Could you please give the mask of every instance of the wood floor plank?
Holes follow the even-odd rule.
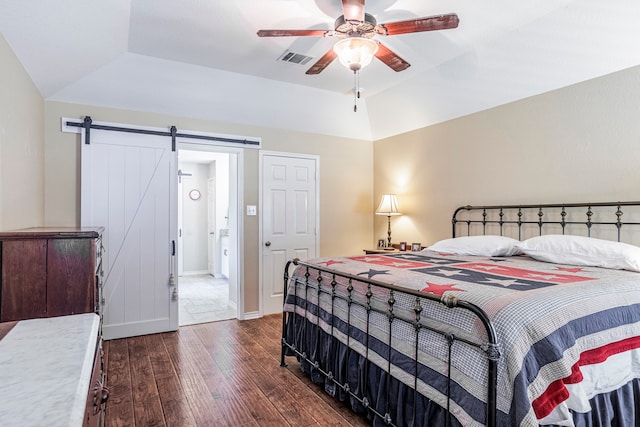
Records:
[[[135,418],[133,412],[133,405],[129,402],[122,404],[115,404],[108,401],[105,413],[105,427],[132,427],[136,426]]]
[[[303,385],[302,381],[287,381],[286,378],[292,377],[279,364],[279,339],[280,333],[277,328],[273,328],[273,320],[268,319],[264,321],[248,321],[241,324],[241,330],[244,339],[248,338],[254,341],[245,346],[250,349],[254,362],[249,369],[255,374],[254,378],[257,385],[269,398],[271,402],[283,415],[291,425],[305,426],[318,424],[317,419],[321,420],[323,425],[344,425],[345,419],[333,410],[319,412],[314,415],[313,411],[308,409],[307,405],[301,404],[291,405],[291,402],[298,401],[311,400],[315,394]]]
[[[166,377],[164,378],[159,378],[157,383],[164,415],[166,427],[184,427],[197,425],[186,397],[182,392],[180,383],[175,377]]]
[[[238,366],[248,367],[255,366],[255,360],[252,360],[251,341],[243,345],[241,328],[228,329],[232,333],[227,336],[227,341],[223,343],[217,342],[200,327],[197,332],[205,344],[213,359],[223,373],[228,391],[225,396],[226,409],[237,417],[241,413],[248,413],[261,424],[280,423],[286,423],[281,414],[273,405],[262,390],[256,387],[256,382],[261,378],[255,376],[250,369],[238,369]],[[251,409],[247,411],[246,402],[251,401]],[[236,422],[242,422],[242,419],[236,419]]]
[[[190,349],[184,336],[190,333],[188,327],[184,327],[178,332],[174,334],[168,334],[162,337],[169,352],[181,386],[182,392],[187,400],[194,419],[197,425],[218,426],[223,426],[228,425],[225,420],[220,418],[220,409],[216,401],[212,396],[207,387],[202,372],[198,371],[195,360],[192,355],[195,350]]]
[[[226,377],[216,364],[196,331],[202,326],[194,328],[184,329],[181,332],[182,343],[187,346],[192,358],[194,365],[201,374],[202,380],[209,392],[211,397],[216,402],[217,414],[217,418],[226,425],[238,425],[251,424],[256,420],[245,410],[246,402],[236,396],[236,391],[227,380]]]
[[[127,340],[128,346],[130,366],[130,372],[133,396],[134,412],[137,425],[158,426],[165,426],[164,415],[148,351],[144,337],[134,337]]]
[[[108,359],[106,367],[107,371],[107,386],[110,390],[110,394],[108,402],[112,405],[132,405],[132,393],[131,382],[128,347],[126,339],[121,339],[117,340],[112,340],[108,342]]]
[[[222,409],[224,414],[230,421],[239,422],[244,422],[248,421],[246,417],[250,416],[261,425],[279,422],[282,425],[286,425],[286,421],[282,417],[282,416],[270,403],[265,394],[256,385],[256,376],[241,364],[236,366],[232,366],[221,370],[223,377],[217,380],[217,384],[213,384],[209,381],[210,386],[215,387],[218,391],[221,387],[225,390],[221,392],[224,405]],[[246,404],[251,401],[250,405]]]
[[[162,339],[162,334],[155,334],[149,335],[143,337],[145,344],[147,348],[150,361],[154,376],[156,379],[170,377],[175,377],[176,374],[169,355]]]
[[[105,342],[105,360],[107,371],[107,382],[111,392],[107,405],[105,425],[119,427],[174,426],[178,427],[227,426],[251,427],[264,426],[295,426],[299,427],[322,426],[367,426],[368,422],[328,395],[302,372],[295,358],[287,358],[288,367],[280,367],[280,355],[281,315],[270,315],[260,319],[242,321],[234,320],[182,327],[179,331]]]
[[[258,390],[254,389],[244,389],[238,388],[238,384],[228,381],[224,383],[228,390],[221,395],[220,404],[222,415],[225,419],[229,421],[229,425],[240,425],[257,423],[259,425],[274,423],[278,423],[281,425],[288,425],[287,421],[283,418],[281,413],[271,405],[267,398]]]
[[[107,341],[104,343],[105,353],[106,384],[110,391],[110,393],[105,410],[105,427],[124,427],[135,426],[135,418],[133,414],[133,403],[129,370],[128,347],[125,339]]]
[[[155,379],[157,388],[161,403],[166,425],[178,427],[187,426],[196,426],[196,423],[191,412],[188,402],[182,392],[181,386],[172,363],[161,334],[153,334],[144,337]]]

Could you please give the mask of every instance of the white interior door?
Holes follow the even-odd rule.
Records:
[[[171,149],[171,139],[167,137],[92,130],[90,144],[84,144],[84,133],[82,142],[81,213],[81,225],[105,225],[103,243],[105,248],[103,261],[105,274],[103,295],[105,299],[103,333],[107,339],[176,330],[178,326],[177,278],[172,277],[175,271],[175,242],[177,238],[177,204],[175,200],[177,188],[177,155]]]
[[[305,260],[316,257],[318,250],[318,187],[317,172],[319,159],[315,156],[307,156],[272,153],[261,153],[262,181],[262,272],[261,277],[263,314],[281,312],[283,303],[283,269],[288,260],[295,257]]]

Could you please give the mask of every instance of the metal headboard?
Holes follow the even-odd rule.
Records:
[[[628,235],[621,234],[623,226],[636,226],[640,225],[640,201],[617,202],[505,205],[483,206],[462,206],[456,209],[452,218],[452,236],[469,235],[504,235],[522,240],[535,235],[552,234],[575,234],[620,241],[633,239],[633,233],[629,230]],[[637,236],[635,240],[640,240],[640,226],[634,229]]]

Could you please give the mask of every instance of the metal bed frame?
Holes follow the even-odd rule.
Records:
[[[599,230],[607,226],[615,226],[617,241],[621,241],[621,230],[623,225],[640,225],[640,222],[623,222],[623,207],[640,207],[640,201],[629,201],[625,202],[569,203],[561,204],[534,204],[512,205],[462,206],[456,209],[452,218],[452,236],[457,238],[459,228],[466,229],[466,235],[471,235],[474,225],[481,226],[481,232],[476,234],[487,234],[490,229],[494,227],[492,234],[504,235],[507,227],[511,226],[516,228],[517,233],[509,233],[515,238],[522,241],[526,236],[524,231],[528,230],[540,235],[551,233],[545,231],[555,226],[554,230],[560,234],[564,234],[571,228],[584,230],[589,238],[595,225]],[[554,215],[551,219],[547,219],[550,209]]]
[[[418,375],[418,334],[425,329],[440,335],[448,345],[446,405],[446,426],[451,424],[450,404],[452,348],[455,342],[479,348],[487,358],[486,426],[496,427],[496,411],[497,365],[501,355],[494,328],[485,312],[476,305],[452,296],[438,296],[406,289],[374,280],[339,272],[330,268],[304,262],[296,258],[287,262],[284,271],[284,293],[286,301],[291,280],[297,281],[295,298],[307,299],[309,293],[317,293],[318,307],[309,309],[304,304],[304,314],[282,311],[281,366],[286,366],[285,357],[295,355],[301,363],[305,362],[327,382],[331,383],[360,404],[372,419],[378,418],[387,425],[396,426],[391,409],[388,388],[385,408],[375,408],[367,397],[368,389],[354,391],[348,382],[341,383],[322,360],[315,360],[314,352],[287,341],[287,330],[289,322],[296,329],[296,317],[302,317],[302,331],[293,330],[293,336],[304,335],[303,342],[308,342],[309,336],[318,345],[322,331],[320,327],[320,298],[323,294],[332,301],[330,312],[322,314],[331,321],[328,335],[334,339],[334,310],[338,300],[348,307],[348,319],[347,330],[350,332],[351,312],[355,306],[366,311],[365,371],[369,369],[369,333],[371,314],[376,313],[386,316],[391,332],[393,322],[403,322],[415,331],[415,360],[413,370],[414,410],[413,419],[416,420],[416,407]],[[593,226],[612,226],[620,242],[622,225],[640,225],[640,222],[622,222],[623,207],[640,206],[640,202],[603,202],[596,203],[542,204],[478,206],[462,206],[455,210],[452,219],[452,234],[455,238],[462,229],[467,235],[510,234],[521,241],[528,234],[561,234],[575,230],[591,236]],[[486,335],[473,340],[457,336],[433,326],[433,319],[429,321],[429,309],[435,303],[452,309],[457,308],[471,312],[483,324]],[[399,294],[412,299],[414,304],[412,317],[395,310]],[[392,345],[392,336],[389,332],[386,345],[387,350],[385,374],[392,378],[390,358]],[[372,304],[372,296],[383,291],[387,297],[386,308],[382,309]],[[304,269],[304,277],[293,277],[288,274],[291,264]],[[348,331],[346,335],[347,353],[352,351],[349,340],[354,339]],[[307,310],[313,310],[312,315],[316,320],[315,324],[307,319]],[[298,295],[298,285],[305,290],[303,295]],[[346,281],[347,287],[339,285]]]
[[[346,302],[350,311],[355,304],[367,310],[367,340],[371,311],[386,315],[390,324],[395,321],[409,323],[415,329],[416,339],[415,354],[418,355],[418,335],[423,328],[441,334],[447,340],[449,351],[448,369],[450,373],[452,345],[457,341],[480,348],[486,355],[489,362],[488,383],[487,426],[495,426],[496,389],[497,385],[497,363],[500,357],[496,335],[487,315],[476,305],[451,297],[438,297],[434,295],[414,291],[373,280],[338,272],[294,259],[288,262],[285,268],[285,284],[289,282],[288,270],[291,264],[305,267],[305,299],[309,291],[316,292],[309,283],[312,269],[317,272],[318,292],[330,296],[332,300],[341,299]],[[426,324],[425,305],[426,300],[436,301],[450,308],[457,307],[470,311],[480,320],[486,330],[488,341],[473,342],[446,332],[440,331]],[[387,408],[382,412],[381,408],[373,408],[368,400],[366,387],[361,395],[354,393],[348,383],[342,384],[335,379],[333,373],[324,369],[320,361],[311,359],[306,351],[297,349],[295,344],[286,342],[286,330],[287,315],[284,313],[281,359],[281,366],[286,366],[285,355],[288,349],[301,359],[309,363],[328,380],[355,399],[365,408],[388,425],[395,425],[389,410],[389,398],[387,389]],[[396,301],[396,292],[415,297],[415,305],[413,309],[415,315],[413,319],[404,318],[393,312]],[[374,290],[388,289],[387,310],[383,311],[373,306],[371,302]],[[367,302],[362,304],[355,296],[354,282],[366,283],[367,291],[363,298]],[[346,296],[336,291],[336,275],[349,279]],[[386,375],[391,375],[390,355],[392,334],[388,334]],[[417,356],[414,366],[414,389],[417,388],[417,378],[418,362]],[[367,341],[365,358],[368,358],[369,345]],[[316,323],[315,333],[320,334],[319,325]],[[331,281],[326,285],[322,284],[325,277]],[[287,313],[294,318],[299,315],[295,312]],[[353,351],[347,342],[347,352]],[[333,303],[331,317],[333,317]],[[333,336],[333,324],[331,334]],[[450,388],[450,376],[448,385]],[[418,406],[414,403],[414,409]],[[417,393],[413,396],[417,398]]]

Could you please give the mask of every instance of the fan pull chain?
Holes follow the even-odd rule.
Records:
[[[359,76],[359,72],[358,70],[354,70],[354,112],[357,112],[357,101],[360,97]]]

